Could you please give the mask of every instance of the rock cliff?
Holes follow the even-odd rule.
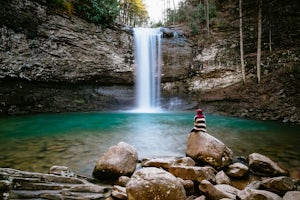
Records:
[[[48,6],[45,0],[16,0],[8,1],[0,0],[1,9],[0,14],[0,115],[45,112],[122,110],[134,107],[134,78],[135,70],[133,50],[134,46],[131,28],[120,24],[115,24],[106,28],[89,23],[75,16],[70,16],[62,11]],[[191,38],[183,26],[174,26],[164,30],[162,44],[162,105],[164,109],[177,110],[193,109],[197,107],[203,107],[206,111],[252,118],[300,123],[299,94],[297,63],[300,57],[296,47],[291,50],[282,50],[278,53],[267,56],[263,68],[264,77],[261,85],[256,85],[254,76],[255,72],[252,68],[247,73],[247,83],[243,84],[239,67],[239,51],[238,38],[230,33],[214,33],[213,40],[205,43],[206,38],[198,39]],[[254,56],[249,54],[247,58],[250,66]]]
[[[132,38],[125,28],[117,26],[105,29],[80,19],[74,16],[70,17],[64,13],[49,11],[48,7],[35,1],[26,1],[15,0],[7,2],[1,1],[1,7],[5,9],[1,16],[4,20],[1,29],[1,58],[0,78],[11,78],[26,79],[30,81],[55,82],[89,82],[107,84],[133,84],[133,78]]]

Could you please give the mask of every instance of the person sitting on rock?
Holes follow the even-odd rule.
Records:
[[[198,109],[195,116],[194,117],[194,129],[193,127],[192,132],[195,131],[207,132],[206,131],[206,121],[205,116],[202,111],[202,109]]]

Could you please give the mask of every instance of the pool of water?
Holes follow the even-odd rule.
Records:
[[[47,172],[52,165],[62,165],[69,166],[75,173],[87,176],[91,176],[94,167],[97,161],[107,149],[121,141],[125,142],[136,148],[140,159],[144,158],[162,156],[184,156],[188,134],[193,127],[193,119],[194,113],[188,112],[137,113],[123,112],[100,113],[96,112],[83,113],[46,114],[0,118],[0,167],[6,167],[39,172]],[[258,121],[213,115],[207,115],[207,129],[209,133],[222,141],[233,150],[235,156],[246,156],[254,152],[260,153],[268,156],[272,159],[288,168],[300,168],[300,127],[279,123]]]

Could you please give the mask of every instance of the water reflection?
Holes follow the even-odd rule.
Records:
[[[23,170],[29,170],[43,172],[47,172],[52,165],[66,165],[79,174],[90,176],[96,162],[105,150],[121,141],[127,142],[136,148],[140,158],[162,156],[184,156],[187,135],[193,126],[193,113],[184,112],[180,113],[123,113],[78,113],[56,114],[14,117],[0,119],[0,167],[11,167]],[[208,132],[222,141],[231,148],[236,156],[246,156],[254,151],[271,157],[275,161],[283,164],[287,167],[300,167],[300,150],[298,144],[300,144],[300,127],[282,124],[255,121],[211,115],[207,115],[207,122]]]

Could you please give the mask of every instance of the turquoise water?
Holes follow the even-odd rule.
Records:
[[[53,165],[64,165],[68,166],[77,173],[82,175],[91,176],[92,170],[100,156],[110,147],[121,141],[127,142],[136,148],[140,159],[149,157],[166,156],[184,156],[186,140],[189,132],[193,127],[193,119],[194,113],[188,112],[144,113],[135,113],[121,112],[103,113],[92,112],[86,113],[43,114],[39,115],[0,118],[0,167],[10,167],[22,170],[45,172]],[[235,156],[246,156],[254,152],[260,153],[268,156],[272,159],[288,168],[300,168],[300,126],[295,126],[279,123],[257,121],[213,115],[207,115],[207,128],[209,133],[222,141],[233,150]]]

